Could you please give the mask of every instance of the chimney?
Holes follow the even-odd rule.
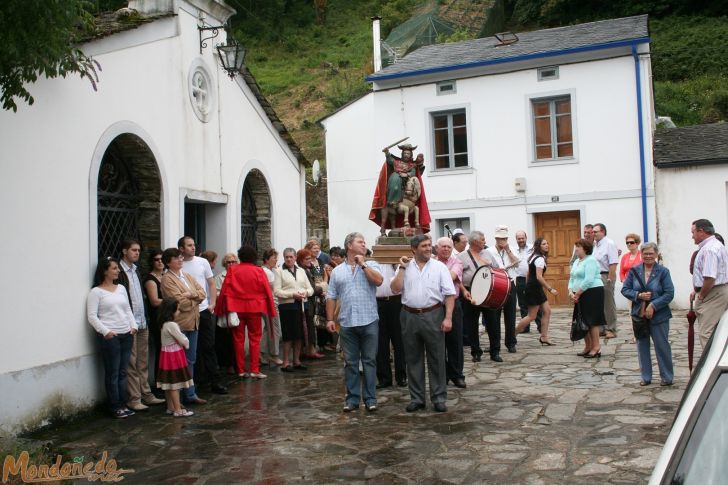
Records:
[[[129,0],[128,5],[129,8],[136,10],[143,15],[151,15],[173,13],[174,11],[174,0]]]
[[[375,16],[371,18],[373,22],[373,67],[375,73],[382,69],[381,42],[380,23],[381,17]]]

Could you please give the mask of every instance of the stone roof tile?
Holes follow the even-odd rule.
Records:
[[[454,43],[438,44],[421,47],[395,63],[368,77],[372,81],[385,76],[408,73],[413,74],[419,71],[451,67],[465,67],[469,64],[491,61],[504,60],[510,58],[618,42],[648,38],[648,15],[635,16],[594,22],[522,33],[518,33],[518,41],[508,45],[497,45],[498,41],[493,37],[482,38]]]
[[[654,164],[660,168],[665,168],[692,165],[728,163],[728,123],[717,123],[713,124],[699,125],[678,128],[666,129],[657,131],[654,136]]]

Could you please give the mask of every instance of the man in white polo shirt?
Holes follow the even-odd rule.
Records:
[[[227,388],[219,383],[218,365],[215,344],[215,319],[213,314],[217,296],[216,285],[209,262],[205,259],[195,255],[196,249],[194,238],[185,236],[178,240],[178,248],[184,257],[183,266],[184,272],[192,276],[206,292],[206,298],[199,304],[200,320],[198,334],[196,369],[194,373],[196,384],[204,382],[209,385],[212,392],[218,394],[228,394]]]
[[[599,264],[601,276],[604,286],[604,310],[606,322],[604,335],[607,339],[616,337],[617,329],[617,324],[616,306],[614,294],[617,266],[619,262],[619,257],[616,245],[612,240],[607,237],[607,230],[605,224],[598,223],[593,225],[594,237],[594,244],[593,255]]]
[[[694,263],[693,272],[693,282],[694,290],[690,296],[690,300],[695,302],[695,311],[697,315],[698,328],[701,345],[705,348],[719,320],[728,307],[728,256],[728,252],[723,244],[716,238],[713,224],[708,219],[698,219],[692,223],[691,231],[693,240],[699,247]]]
[[[450,273],[446,265],[432,258],[432,241],[428,235],[418,235],[411,238],[410,245],[415,258],[402,257],[397,274],[390,285],[393,292],[402,294],[402,304],[401,321],[411,400],[410,404],[406,407],[406,412],[413,412],[425,408],[425,356],[429,373],[430,397],[435,412],[445,412],[447,396],[445,333],[451,331],[455,291]]]

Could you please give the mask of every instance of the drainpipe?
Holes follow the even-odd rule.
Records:
[[[649,237],[647,219],[647,198],[645,157],[644,136],[643,116],[642,101],[642,87],[640,63],[636,45],[634,43],[631,48],[635,64],[637,104],[638,126],[640,158],[641,194],[643,237],[644,242],[650,241]]]
[[[381,42],[380,23],[381,17],[375,16],[370,19],[373,21],[373,67],[375,73],[382,69],[381,46]]]

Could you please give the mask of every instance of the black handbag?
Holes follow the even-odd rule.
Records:
[[[571,327],[570,336],[570,340],[573,342],[584,339],[584,337],[589,333],[589,327],[584,320],[581,313],[579,304],[577,303],[574,308]]]
[[[640,311],[638,316],[631,315],[633,331],[635,339],[642,339],[650,336],[650,332],[649,328],[651,320],[644,316],[644,311],[647,305],[647,302],[642,301]],[[641,291],[646,291],[646,285],[637,272],[632,267],[631,271],[641,287]]]

